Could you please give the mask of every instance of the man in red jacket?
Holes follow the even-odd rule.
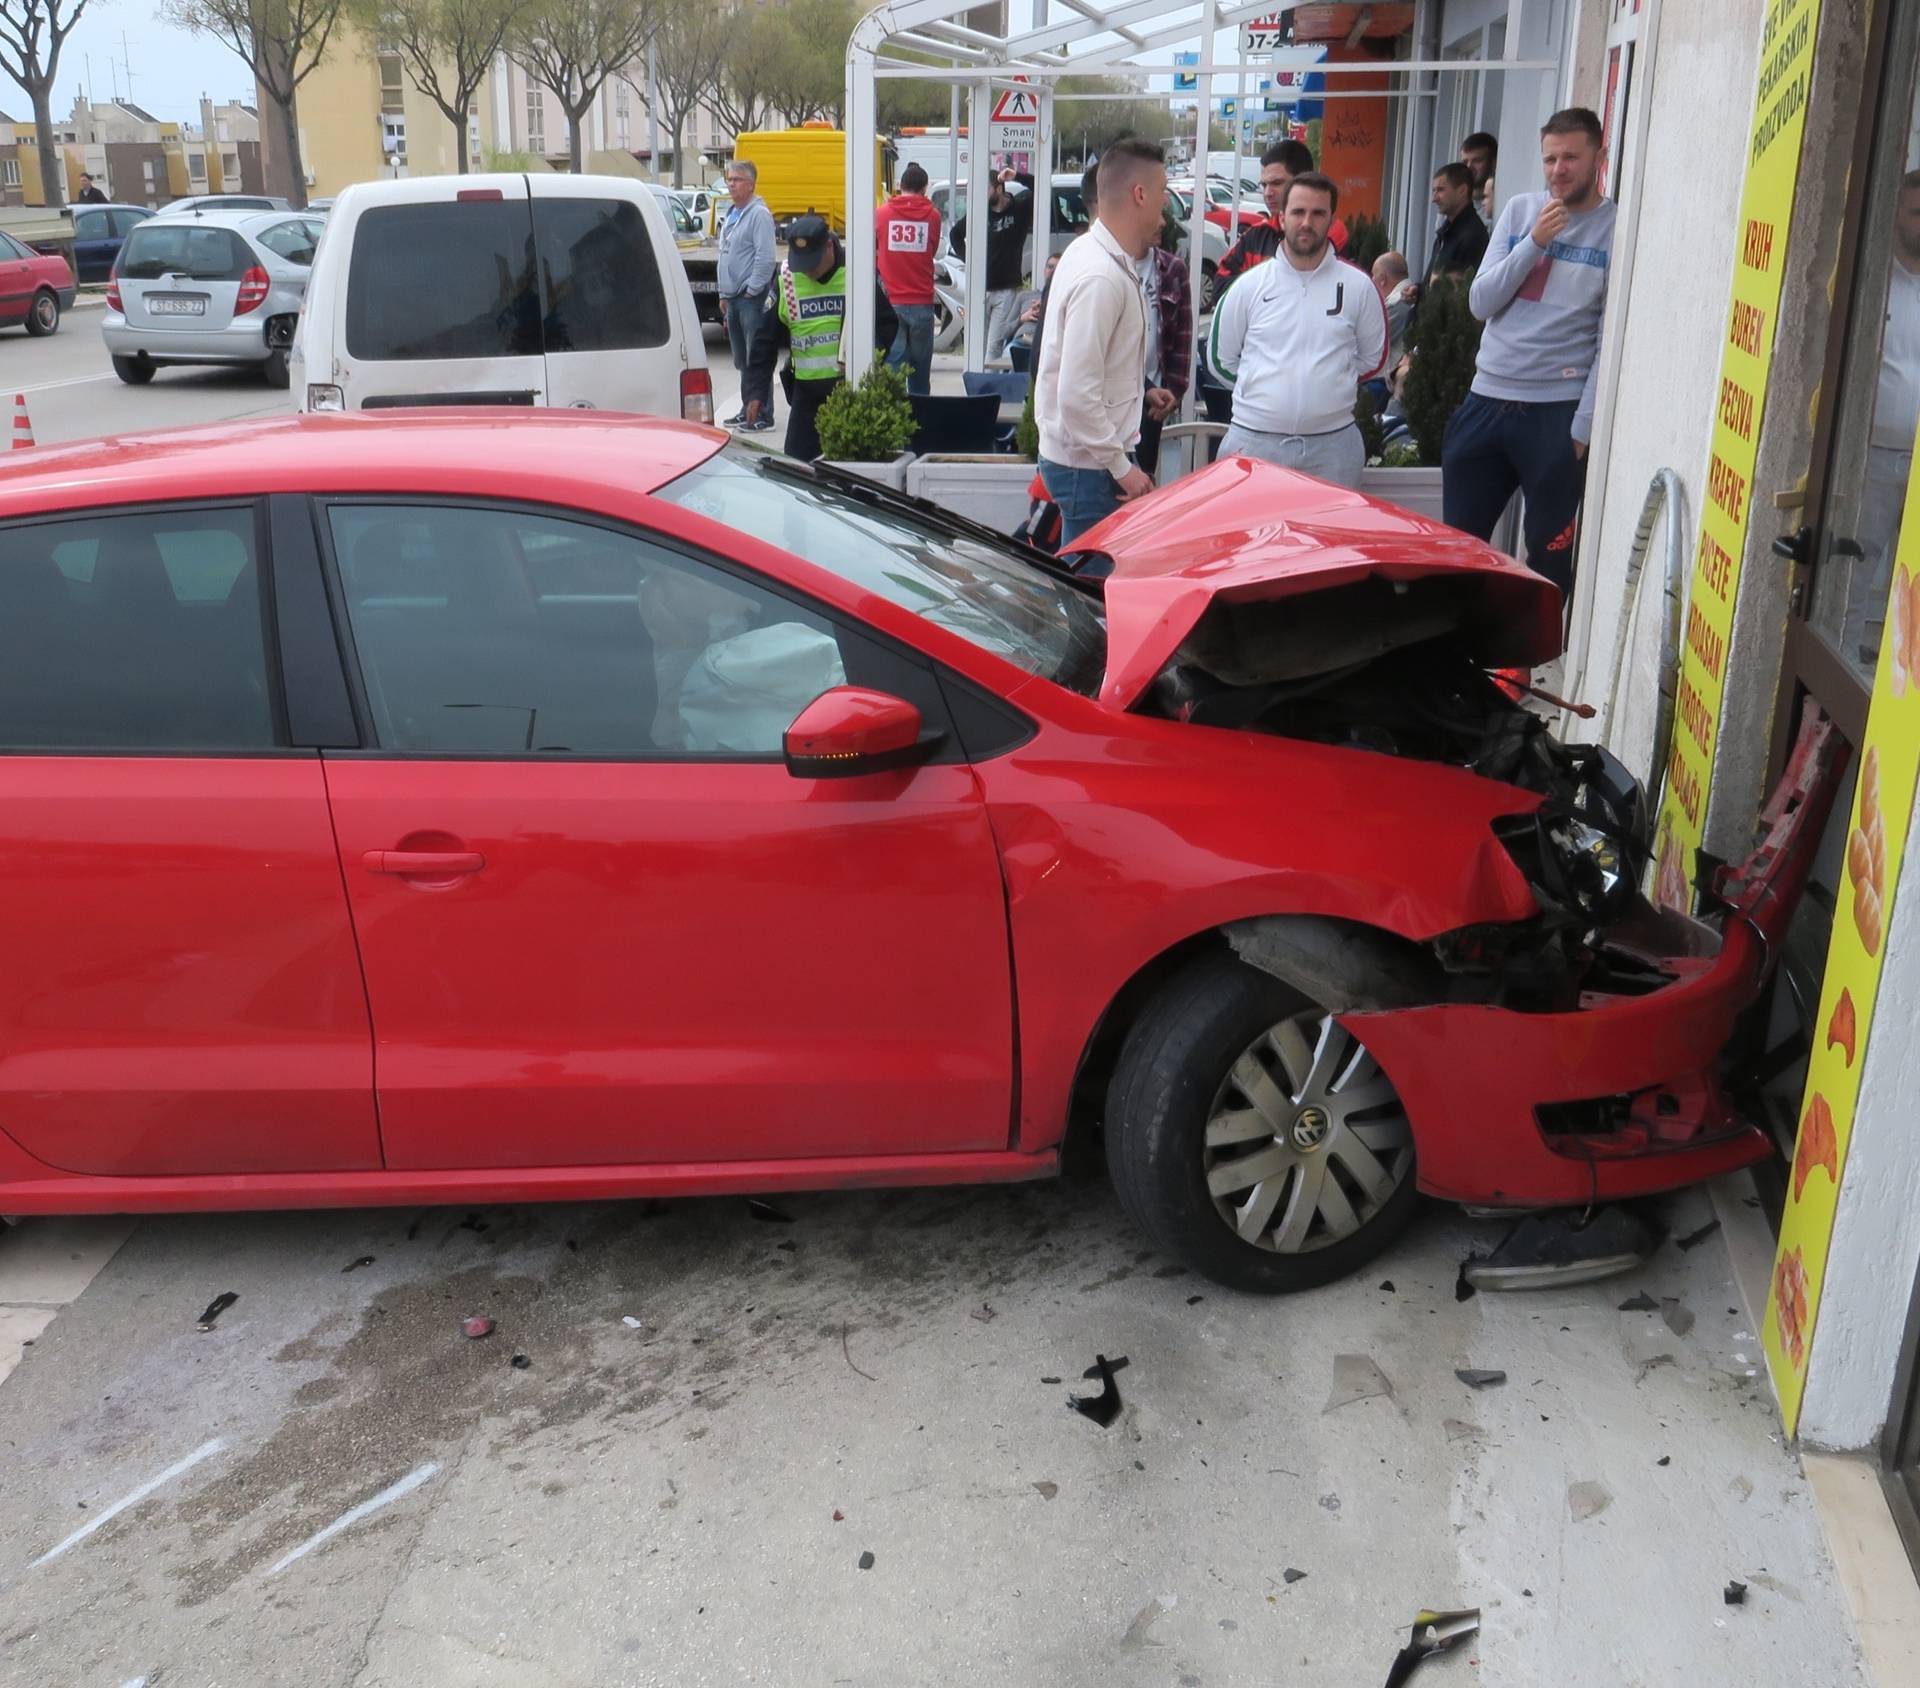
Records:
[[[899,320],[899,329],[886,360],[893,365],[907,364],[909,393],[929,394],[935,318],[934,261],[940,238],[940,214],[926,195],[928,175],[916,162],[902,172],[899,192],[876,210],[876,245],[879,280]]]

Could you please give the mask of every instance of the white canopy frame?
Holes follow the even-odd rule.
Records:
[[[874,358],[873,324],[877,273],[873,219],[864,210],[876,202],[877,84],[882,80],[933,80],[952,86],[955,148],[963,93],[969,142],[965,195],[970,208],[986,206],[991,178],[990,112],[1001,90],[1025,88],[1038,94],[1039,113],[1033,145],[1036,191],[1033,250],[1042,266],[1050,249],[1053,200],[1049,182],[1057,104],[1088,96],[1056,95],[1052,84],[1065,75],[1181,73],[1195,78],[1192,90],[1139,90],[1138,99],[1194,106],[1196,191],[1190,204],[1189,243],[1196,256],[1204,250],[1206,159],[1218,77],[1243,80],[1267,61],[1244,56],[1237,36],[1232,57],[1219,57],[1218,34],[1255,18],[1291,14],[1303,0],[1055,0],[1067,16],[1053,22],[1047,0],[1031,0],[1032,27],[998,36],[965,24],[968,0],[887,0],[862,17],[850,38],[846,70],[848,335],[848,378],[859,379]],[[1315,65],[1328,78],[1387,74],[1392,80],[1382,97],[1417,102],[1433,98],[1439,75],[1479,72],[1558,74],[1557,61],[1519,57],[1525,0],[1509,0],[1505,53],[1498,60],[1437,58],[1439,0],[1419,0],[1413,34],[1415,58]],[[982,238],[967,266],[966,369],[981,370],[985,361],[986,243]],[[1198,40],[1198,62],[1179,63],[1174,49]],[[1185,412],[1190,418],[1195,394],[1189,381]]]

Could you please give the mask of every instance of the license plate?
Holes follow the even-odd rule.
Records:
[[[690,281],[691,290],[698,294],[709,294],[717,292],[717,281],[695,279]]]
[[[161,296],[148,296],[146,303],[150,315],[205,316],[208,302],[205,296]]]

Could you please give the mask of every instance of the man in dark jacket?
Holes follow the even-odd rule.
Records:
[[[1247,270],[1277,255],[1283,243],[1282,221],[1288,190],[1294,178],[1316,169],[1311,152],[1302,142],[1286,139],[1271,144],[1261,156],[1262,198],[1268,209],[1267,218],[1243,220],[1241,237],[1219,263],[1215,288],[1215,303],[1232,281]],[[1347,228],[1337,217],[1329,229],[1330,241],[1336,253],[1344,251],[1347,240]]]
[[[83,173],[80,177],[80,190],[77,203],[104,204],[109,202],[106,195],[96,184],[93,177],[88,173]]]
[[[843,380],[842,345],[845,324],[847,280],[843,251],[824,218],[809,213],[794,220],[788,238],[788,258],[775,277],[773,311],[754,341],[742,390],[751,393],[767,392],[782,347],[788,350],[788,364],[781,377],[790,403],[784,447],[786,455],[807,462],[821,454],[816,418],[820,407]],[[882,290],[876,289],[875,346],[891,345],[899,323]],[[747,427],[757,424],[764,402],[756,397],[746,401]]]
[[[984,357],[997,359],[1020,326],[1017,319],[1019,297],[1026,274],[1025,248],[1032,231],[1035,202],[1033,177],[1003,172],[993,183],[988,205],[987,270],[986,280],[988,309]],[[955,221],[950,236],[954,255],[966,259],[969,215]],[[1015,183],[1026,190],[1017,194],[1011,190]]]
[[[1489,242],[1489,230],[1475,209],[1473,177],[1467,164],[1449,162],[1436,171],[1432,180],[1431,201],[1442,220],[1436,234],[1428,272],[1429,283],[1448,276],[1472,278],[1477,272]]]

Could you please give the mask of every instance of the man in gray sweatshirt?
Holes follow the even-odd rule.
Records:
[[[755,343],[768,317],[770,291],[776,267],[774,219],[766,202],[757,195],[757,168],[750,161],[737,161],[727,166],[726,181],[732,204],[720,223],[716,283],[727,325],[734,364],[745,380]],[[770,383],[763,391],[742,390],[740,411],[726,420],[725,426],[764,431],[773,427]],[[746,405],[757,398],[763,403],[756,423],[746,422]]]
[[[1582,498],[1615,217],[1615,204],[1601,194],[1602,130],[1598,116],[1583,107],[1552,115],[1541,132],[1546,191],[1517,195],[1501,210],[1468,297],[1473,314],[1485,323],[1472,389],[1450,420],[1443,445],[1443,500],[1447,524],[1489,539],[1517,487],[1523,494],[1526,562],[1572,595],[1577,513]]]

